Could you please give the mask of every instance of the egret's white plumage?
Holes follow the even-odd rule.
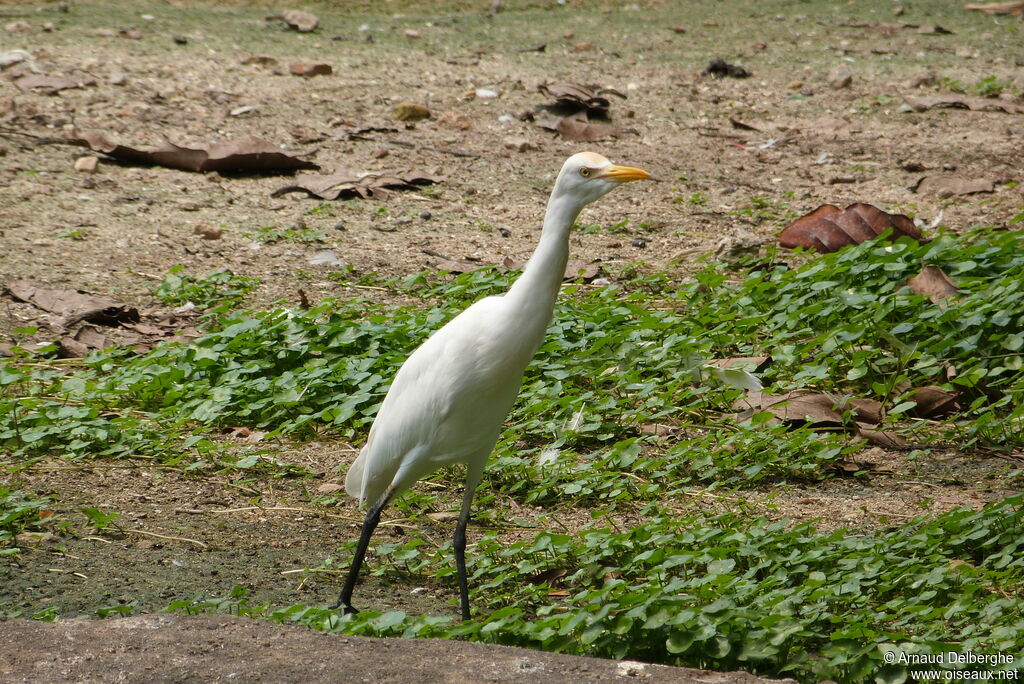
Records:
[[[462,463],[467,465],[466,489],[453,543],[458,567],[462,616],[468,620],[469,610],[464,561],[465,533],[472,497],[502,425],[517,396],[525,369],[541,343],[549,323],[568,257],[568,233],[582,208],[623,182],[650,177],[640,169],[613,165],[601,155],[584,151],[569,158],[562,167],[549,200],[539,244],[521,276],[505,295],[484,298],[463,311],[417,348],[398,371],[376,417],[365,445],[346,476],[346,492],[369,506],[356,555],[337,605],[352,612],[351,597],[366,548],[383,508],[391,498],[441,466]]]

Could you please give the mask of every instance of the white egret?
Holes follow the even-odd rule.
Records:
[[[599,154],[583,152],[571,156],[563,165],[550,196],[538,246],[520,276],[505,295],[480,299],[430,336],[400,367],[373,423],[366,443],[347,473],[346,492],[369,505],[353,561],[336,605],[346,613],[356,612],[350,601],[369,542],[384,508],[394,496],[442,466],[464,463],[467,468],[465,491],[453,539],[463,620],[470,618],[465,561],[466,531],[473,495],[505,419],[519,391],[524,371],[539,346],[550,322],[568,258],[570,230],[583,207],[609,192],[621,183],[650,178],[642,169],[615,165]]]

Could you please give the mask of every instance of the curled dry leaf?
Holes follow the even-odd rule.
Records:
[[[818,428],[840,429],[845,427],[842,414],[836,407],[836,398],[823,394],[796,390],[783,395],[774,395],[760,391],[751,391],[744,397],[735,402],[734,407],[742,411],[738,417],[744,419],[756,412],[767,411],[773,414],[782,422],[798,425],[807,425]]]
[[[269,68],[274,68],[278,66],[278,61],[276,58],[266,55],[249,55],[241,60],[241,64],[248,65],[256,65]]]
[[[571,282],[580,279],[586,282],[590,282],[597,278],[601,272],[601,264],[594,262],[585,262],[581,260],[570,260],[566,265],[563,275],[563,280]],[[509,257],[505,257],[500,265],[507,270],[521,270],[524,266],[526,262],[516,262]]]
[[[583,110],[587,115],[602,119],[609,119],[610,100],[604,95],[613,95],[626,100],[626,95],[614,89],[591,85],[585,85],[574,83],[563,83],[545,84],[541,83],[537,88],[539,92],[554,98],[554,102],[541,107],[554,114],[569,115]]]
[[[305,192],[311,196],[331,200],[357,197],[368,198],[379,196],[388,190],[407,190],[414,189],[418,186],[438,183],[439,179],[423,172],[411,172],[403,174],[370,174],[360,175],[347,170],[342,170],[336,173],[326,175],[304,174],[297,176],[293,184],[277,189],[270,194],[273,198],[292,192]]]
[[[939,303],[948,298],[956,296],[959,292],[958,288],[940,267],[926,264],[918,274],[908,279],[907,284],[913,292],[926,296],[934,303]]]
[[[947,175],[937,175],[922,177],[911,189],[920,194],[927,194],[936,195],[941,198],[946,198],[963,195],[994,192],[995,186],[993,182],[982,179],[975,179],[969,180]]]
[[[1003,100],[983,97],[974,97],[951,94],[938,94],[923,96],[905,96],[904,100],[909,107],[915,111],[921,112],[934,108],[952,108],[979,111],[1001,111],[1007,113],[1024,113],[1024,106]]]
[[[537,126],[554,131],[565,140],[580,142],[591,142],[611,137],[616,137],[622,132],[611,125],[609,113],[610,101],[605,95],[612,95],[625,99],[625,95],[617,90],[573,83],[559,83],[538,85],[538,91],[554,98],[554,102],[539,106],[538,110],[548,113],[537,121]]]
[[[427,107],[418,103],[404,102],[394,106],[392,110],[392,117],[398,121],[417,121],[430,118],[432,114],[431,110]]]
[[[40,89],[45,95],[54,95],[65,89],[82,88],[95,85],[95,79],[78,80],[61,76],[47,76],[40,74],[29,74],[16,79],[12,82],[18,89],[24,92]]]
[[[554,129],[563,139],[578,142],[593,142],[615,136],[616,130],[610,123],[592,122],[573,117],[564,117],[555,124]]]
[[[811,428],[830,431],[841,430],[853,432],[873,445],[889,448],[905,445],[905,440],[893,432],[877,429],[884,416],[881,402],[869,398],[839,396],[796,390],[783,395],[773,395],[758,391],[749,391],[747,396],[736,401],[733,407],[741,411],[735,416],[740,420],[748,419],[754,412],[768,411],[775,415],[775,420],[795,426],[807,426]],[[843,414],[847,411],[852,412],[853,424],[845,423]]]
[[[831,204],[823,205],[788,225],[780,234],[779,241],[783,247],[792,248],[799,247],[812,248],[824,253],[836,251],[844,246],[858,244],[878,237],[891,229],[890,238],[894,239],[904,235],[920,241],[924,237],[910,218],[901,214],[890,214],[869,204],[855,203],[842,210]]]
[[[971,11],[978,11],[990,14],[996,15],[1015,14],[1024,18],[1024,0],[1013,0],[1008,2],[1002,2],[978,4],[965,5],[963,9]]]
[[[287,155],[270,142],[254,136],[249,136],[235,140],[198,147],[182,147],[169,142],[158,148],[149,150],[121,145],[111,141],[101,133],[86,133],[64,139],[67,143],[86,147],[119,160],[136,164],[161,166],[189,171],[205,172],[209,171],[228,172],[287,172],[306,169],[319,169],[318,164]]]
[[[744,68],[738,65],[727,63],[723,59],[717,58],[710,62],[706,68],[702,71],[702,75],[711,75],[720,78],[728,76],[735,78],[747,78],[752,74]]]
[[[59,354],[65,358],[83,358],[93,351],[100,351],[110,346],[106,336],[93,326],[84,325],[72,336],[62,337],[59,342]]]
[[[125,323],[136,323],[141,319],[138,310],[134,307],[105,298],[92,295],[76,290],[43,288],[27,280],[15,280],[7,283],[7,293],[16,300],[32,304],[42,310],[62,316],[64,326],[70,326],[82,320],[108,326],[115,326]]]
[[[916,402],[916,406],[907,410],[906,414],[913,417],[930,419],[947,417],[959,411],[958,393],[948,391],[938,386],[931,385],[919,388],[912,391],[906,396],[906,400]]]
[[[291,74],[309,78],[320,75],[329,75],[333,73],[333,69],[331,65],[325,62],[317,62],[299,61],[289,65],[289,70]]]
[[[308,12],[297,10],[288,10],[279,14],[269,15],[264,18],[268,21],[275,20],[281,20],[290,28],[299,32],[310,32],[315,30],[319,21],[318,17]]]
[[[907,442],[903,437],[891,431],[873,429],[870,425],[857,422],[859,436],[866,440],[870,444],[884,448],[897,448],[905,446]]]

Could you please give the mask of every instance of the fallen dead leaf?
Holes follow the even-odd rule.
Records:
[[[431,110],[427,107],[423,105],[415,103],[406,102],[395,105],[392,110],[392,117],[398,121],[416,121],[430,118],[431,114]]]
[[[727,77],[740,78],[748,78],[751,74],[749,71],[738,65],[728,63],[719,57],[710,62],[706,68],[700,73],[703,75],[710,75],[719,78]]]
[[[107,326],[115,326],[125,323],[136,323],[141,319],[138,310],[134,307],[105,298],[92,295],[76,290],[43,288],[25,279],[7,282],[6,291],[13,299],[31,304],[43,310],[63,317],[62,325],[66,327],[83,320]]]
[[[995,184],[991,181],[980,179],[967,180],[956,176],[941,175],[923,177],[911,188],[915,193],[936,195],[941,198],[946,198],[963,195],[994,192]]]
[[[568,262],[563,273],[563,280],[570,281],[581,279],[587,282],[591,282],[600,275],[601,269],[601,265],[595,262],[586,262],[579,260],[573,260]],[[509,257],[505,257],[500,265],[508,271],[520,270],[525,266],[525,262],[515,262]]]
[[[876,425],[880,423],[884,416],[883,405],[878,401],[873,399],[861,397],[854,397],[845,400],[846,406],[852,410],[855,421],[862,425],[867,424]]]
[[[951,94],[937,94],[922,96],[904,96],[905,103],[914,111],[921,112],[934,108],[954,108],[978,111],[1001,111],[1006,113],[1017,114],[1024,113],[1024,106],[1003,100],[994,98],[974,97]]]
[[[582,280],[585,282],[591,282],[600,275],[601,267],[598,263],[579,261],[570,261],[567,265],[562,279],[569,281]]]
[[[437,124],[445,127],[460,130],[472,130],[474,127],[472,120],[466,115],[454,110],[448,110],[437,116]]]
[[[18,89],[24,92],[40,89],[45,95],[54,95],[65,89],[82,88],[96,84],[94,79],[77,80],[61,76],[48,76],[40,74],[29,74],[16,79],[12,82]]]
[[[836,251],[844,246],[858,244],[878,237],[890,229],[890,240],[905,235],[917,240],[922,240],[923,236],[910,218],[901,214],[890,214],[867,203],[855,203],[842,210],[830,204],[822,205],[810,213],[790,223],[780,234],[779,241],[783,247],[791,248],[800,247],[811,248],[824,253]]]
[[[907,410],[906,414],[913,417],[930,419],[947,417],[959,411],[958,393],[948,391],[938,386],[931,385],[916,389],[906,395],[906,400],[916,402],[916,406]]]
[[[289,70],[291,74],[308,78],[321,75],[329,75],[333,73],[333,69],[330,64],[323,62],[316,62],[300,61],[289,64]]]
[[[554,102],[542,106],[541,108],[556,115],[565,116],[581,111],[585,111],[589,117],[595,117],[601,119],[609,119],[610,100],[604,95],[613,95],[626,100],[626,95],[612,88],[605,88],[595,85],[586,85],[575,83],[541,83],[536,89],[543,94],[556,98]]]
[[[98,158],[94,156],[86,156],[76,159],[74,166],[76,171],[88,173],[93,173],[96,171],[98,163]]]
[[[359,175],[347,170],[342,170],[332,174],[325,175],[305,174],[298,175],[293,184],[277,189],[270,194],[273,198],[292,192],[305,192],[311,196],[329,200],[357,197],[366,198],[376,197],[388,190],[407,190],[414,189],[418,186],[439,183],[439,179],[425,173],[413,172],[402,174],[373,174]]]
[[[209,171],[228,172],[288,172],[305,169],[319,169],[318,164],[287,155],[270,142],[254,136],[249,136],[235,140],[196,147],[185,147],[169,142],[158,148],[150,150],[130,147],[112,142],[103,133],[86,133],[66,138],[67,143],[86,147],[122,161],[139,164],[161,166],[189,171],[205,172]]]
[[[768,411],[785,423],[800,425],[807,425],[818,428],[840,429],[845,427],[842,415],[836,408],[836,399],[829,395],[796,390],[783,395],[774,395],[760,391],[749,391],[746,396],[736,401],[733,407],[743,411],[739,416],[742,420],[755,412]]]
[[[279,63],[277,59],[273,57],[265,55],[250,55],[241,60],[241,63],[245,65],[256,65],[270,68],[277,67]]]
[[[540,117],[536,122],[537,126],[554,131],[564,139],[577,142],[591,142],[611,137],[617,137],[624,132],[611,125],[609,114],[610,100],[604,95],[613,95],[625,99],[625,95],[617,90],[591,85],[573,83],[546,84],[538,85],[538,91],[554,98],[554,102],[539,106],[537,110],[546,112],[548,116]]]
[[[615,136],[617,131],[611,124],[598,122],[594,123],[571,117],[566,117],[559,120],[555,125],[554,129],[563,139],[576,142],[592,142]]]
[[[290,28],[299,32],[311,32],[315,30],[319,21],[318,17],[308,12],[297,10],[287,10],[279,14],[269,15],[264,18],[268,21],[277,20],[281,20]]]
[[[93,351],[101,351],[111,346],[106,336],[93,326],[84,325],[72,336],[62,337],[59,341],[60,355],[65,358],[83,358]]]
[[[926,296],[934,303],[939,303],[950,297],[955,297],[959,292],[958,288],[940,267],[933,265],[925,265],[918,274],[908,279],[907,284],[913,292]]]
[[[1016,14],[1024,17],[1024,0],[1014,0],[1007,2],[1003,2],[965,5],[963,9],[971,11],[978,11],[993,15]]]
[[[884,448],[897,448],[905,446],[907,442],[903,437],[891,431],[879,430],[873,428],[864,423],[858,423],[858,431],[859,435],[871,444]]]

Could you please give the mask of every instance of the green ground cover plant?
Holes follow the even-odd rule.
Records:
[[[842,681],[906,681],[906,669],[883,662],[886,650],[922,653],[950,650],[1019,652],[1024,645],[1021,496],[974,511],[963,509],[874,532],[820,531],[811,523],[772,522],[741,510],[721,515],[679,515],[668,502],[693,488],[738,490],[766,483],[812,481],[830,477],[830,466],[864,446],[849,435],[768,423],[766,412],[739,419],[732,404],[744,393],[707,374],[704,361],[735,356],[772,356],[760,379],[769,391],[805,388],[876,399],[888,409],[890,426],[920,443],[974,450],[1010,450],[1021,446],[1024,240],[1017,232],[976,232],[961,236],[941,234],[927,244],[870,242],[829,255],[784,259],[776,253],[732,269],[711,263],[686,284],[630,266],[613,286],[569,285],[490,465],[478,504],[482,519],[502,500],[559,511],[587,509],[593,521],[578,532],[541,531],[511,545],[485,534],[469,564],[484,617],[461,625],[439,618],[368,612],[344,618],[320,608],[258,606],[240,590],[224,600],[174,603],[171,610],[228,611],[356,634],[460,637],[567,652]],[[20,349],[0,367],[0,439],[10,469],[54,453],[73,459],[145,457],[195,470],[212,462],[247,469],[260,463],[260,452],[239,455],[209,437],[210,429],[241,424],[297,439],[323,435],[359,440],[365,434],[393,374],[410,350],[472,300],[503,292],[516,274],[487,269],[453,277],[424,273],[385,285],[422,302],[405,308],[331,300],[306,310],[280,308],[262,312],[237,308],[246,286],[225,272],[203,279],[174,271],[157,294],[200,302],[209,310],[207,332],[190,344],[164,344],[142,355],[114,348],[74,364]],[[432,547],[417,538],[379,545],[372,569],[378,575],[417,581],[452,575],[449,544]],[[905,388],[932,383],[959,392],[961,410],[945,421],[915,420]],[[938,303],[912,292],[905,283],[927,263],[941,267],[959,286],[958,296]],[[38,501],[5,489],[3,540],[37,524]],[[615,510],[634,510],[643,522],[625,530],[608,521]],[[437,498],[416,490],[400,504],[415,514]],[[644,433],[650,423],[668,423],[677,430],[671,440]],[[1020,470],[1005,473],[1006,482],[1020,482]],[[454,487],[456,474],[439,476]]]

